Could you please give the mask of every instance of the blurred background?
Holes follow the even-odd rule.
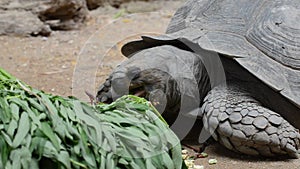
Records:
[[[132,1],[128,0],[0,0],[0,66],[35,88],[56,94],[65,96],[74,95],[87,101],[88,97],[84,93],[85,89],[91,93],[95,94],[98,86],[104,80],[114,67],[124,59],[120,54],[119,49],[124,42],[129,39],[137,39],[142,33],[160,34],[164,32],[174,12],[185,1],[181,0],[167,0],[163,1],[145,0]]]
[[[126,0],[0,0],[0,66],[12,74],[33,87],[56,95],[67,96],[73,95],[83,100],[89,100],[84,91],[86,90],[95,95],[97,88],[107,77],[112,70],[121,62],[125,59],[120,53],[120,49],[123,44],[134,39],[138,39],[141,35],[150,34],[160,34],[164,33],[169,22],[176,9],[182,5],[185,0],[138,0],[134,1]],[[300,168],[300,160],[294,160],[278,161],[270,159],[253,158],[233,153],[218,145],[212,145],[207,148],[208,158],[202,158],[197,160],[196,164],[204,165],[205,168],[228,168],[232,169],[245,168]],[[217,158],[218,164],[211,166],[207,163],[209,158]]]

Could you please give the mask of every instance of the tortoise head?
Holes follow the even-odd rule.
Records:
[[[210,84],[207,72],[200,56],[192,52],[180,49],[176,47],[168,45],[164,45],[143,50],[133,54],[129,59],[121,63],[113,72],[106,81],[105,83],[101,85],[97,95],[98,101],[109,103],[118,98],[124,95],[130,94],[139,96],[145,98],[153,103],[159,112],[163,113],[163,117],[169,116],[170,118],[175,119],[179,114],[197,116],[201,116],[200,110],[199,108],[204,97],[210,89]]]

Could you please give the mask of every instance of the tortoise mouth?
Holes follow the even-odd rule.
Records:
[[[144,86],[140,84],[131,84],[129,87],[129,94],[134,95],[139,97],[143,97],[143,98],[147,99],[147,93]]]

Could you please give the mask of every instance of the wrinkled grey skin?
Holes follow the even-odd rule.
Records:
[[[219,14],[227,14],[229,8],[235,11],[235,0],[212,1],[204,0],[200,1],[190,0],[181,8],[176,13],[168,29],[167,34],[159,37],[144,37],[139,41],[132,42],[124,46],[122,51],[129,59],[118,66],[100,88],[97,94],[98,102],[110,102],[119,97],[126,94],[135,94],[146,98],[154,103],[165,118],[177,135],[182,136],[194,121],[177,120],[183,117],[202,119],[206,134],[200,136],[199,141],[203,142],[208,138],[207,134],[232,151],[252,155],[258,155],[274,157],[280,155],[287,157],[298,158],[300,143],[300,136],[299,131],[300,125],[299,86],[299,68],[300,58],[299,39],[293,38],[288,44],[295,48],[290,52],[272,51],[265,55],[269,41],[264,44],[258,40],[252,42],[255,48],[244,41],[240,36],[249,24],[233,25],[239,22],[225,22],[214,15],[199,15],[210,9],[205,7],[217,6],[216,10],[210,11]],[[277,2],[268,3],[244,1],[238,1],[243,8],[250,6],[245,17],[249,21],[258,6],[263,11],[285,10],[289,7],[300,9],[300,1],[289,0],[276,5]],[[300,26],[295,25],[294,32],[286,28],[286,34],[300,33]],[[291,18],[282,17],[282,24],[290,23]],[[294,57],[294,62],[289,65],[288,58]],[[272,15],[266,15],[265,20],[272,19]],[[248,27],[249,32],[257,27]],[[210,24],[209,16],[214,18],[210,21],[216,24]],[[287,13],[277,12],[283,16]],[[230,37],[233,32],[236,36]],[[228,35],[227,31],[233,31]],[[213,29],[219,30],[214,33]],[[253,6],[253,11],[249,10]],[[292,10],[288,12],[296,12]]]
[[[164,112],[163,115],[169,123],[173,123],[179,112],[182,100],[186,101],[185,107],[181,113],[185,114],[195,109],[198,109],[202,102],[202,101],[210,89],[210,85],[207,73],[201,60],[201,56],[199,56],[194,53],[184,50],[182,50],[170,45],[165,45],[163,46],[150,48],[138,52],[129,59],[119,65],[109,77],[104,84],[101,85],[97,96],[99,102],[110,102],[126,94],[137,94],[150,100],[154,103],[161,103],[156,105],[156,106],[160,112]],[[201,91],[198,87],[199,85],[203,86]]]

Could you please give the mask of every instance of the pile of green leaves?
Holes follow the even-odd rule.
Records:
[[[65,98],[58,96],[54,96],[31,88],[10,75],[0,68],[0,169],[18,169],[57,168],[61,169],[65,168],[70,169],[85,168],[94,169],[137,168],[135,169],[146,168],[148,169],[165,168],[173,169],[182,167],[181,149],[180,142],[176,136],[163,121],[151,104],[145,100],[134,96],[125,96],[108,105],[102,104],[94,106],[81,102],[75,98]]]

